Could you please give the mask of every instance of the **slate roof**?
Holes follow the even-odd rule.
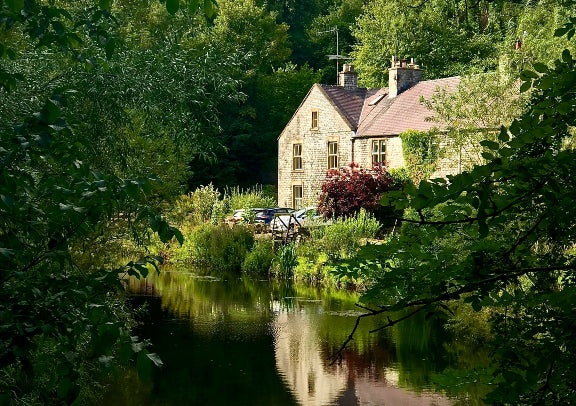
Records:
[[[355,129],[360,121],[363,105],[367,95],[368,89],[360,88],[347,89],[343,87],[332,85],[320,85],[321,88],[332,102],[336,106],[340,112],[347,120],[351,127]]]
[[[455,92],[460,81],[460,76],[419,82],[394,98],[388,98],[388,88],[374,89],[347,89],[336,86],[321,85],[322,89],[344,117],[348,120],[352,129],[357,131],[356,137],[368,136],[397,135],[409,129],[425,131],[433,127],[442,128],[444,124],[427,120],[433,114],[420,102],[420,98],[431,99],[438,88],[445,88],[450,92]],[[381,99],[372,106],[370,104],[382,95]]]

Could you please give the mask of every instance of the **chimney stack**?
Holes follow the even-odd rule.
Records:
[[[354,66],[349,64],[344,64],[343,67],[342,72],[339,73],[339,81],[338,85],[347,89],[353,89],[357,88],[357,74],[354,70]]]
[[[422,71],[416,63],[416,58],[411,58],[409,64],[405,58],[400,61],[394,56],[392,59],[391,67],[389,70],[389,98],[395,97],[402,92],[413,86],[422,80]]]

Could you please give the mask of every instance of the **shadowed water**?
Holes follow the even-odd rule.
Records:
[[[154,372],[152,382],[139,382],[135,371],[130,371],[115,382],[102,404],[111,405],[304,405],[316,406],[343,405],[433,405],[474,404],[451,399],[433,387],[433,375],[454,363],[454,357],[445,351],[446,334],[436,318],[413,320],[398,327],[373,333],[368,332],[380,325],[380,320],[369,318],[364,320],[341,361],[331,364],[330,359],[349,334],[361,309],[355,306],[358,296],[345,292],[328,292],[281,282],[261,281],[237,277],[222,278],[204,277],[185,272],[163,272],[160,276],[152,275],[146,280],[130,280],[133,306],[145,306],[139,317],[141,323],[137,332],[140,337],[151,340],[153,351],[159,354],[165,365]]]

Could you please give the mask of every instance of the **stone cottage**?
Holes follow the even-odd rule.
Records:
[[[421,96],[429,100],[438,88],[445,88],[450,92],[455,91],[460,81],[459,76],[422,82],[422,70],[413,62],[393,60],[389,73],[389,87],[377,89],[357,88],[357,76],[353,66],[345,64],[339,75],[339,86],[314,84],[278,138],[278,202],[280,206],[297,208],[309,203],[316,204],[327,170],[342,167],[354,162],[364,167],[371,167],[374,162],[384,163],[388,168],[401,168],[404,164],[400,134],[408,130],[426,131],[442,125],[426,120],[432,113],[420,102]],[[450,168],[444,168],[444,174],[455,171]]]

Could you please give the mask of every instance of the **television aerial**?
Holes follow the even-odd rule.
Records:
[[[336,67],[337,79],[336,83],[338,83],[339,75],[339,60],[342,60],[353,59],[339,54],[339,34],[338,29],[336,26],[328,30],[316,32],[319,34],[328,33],[335,33],[336,35],[336,54],[334,55],[325,55],[327,56],[329,60],[336,60]]]

